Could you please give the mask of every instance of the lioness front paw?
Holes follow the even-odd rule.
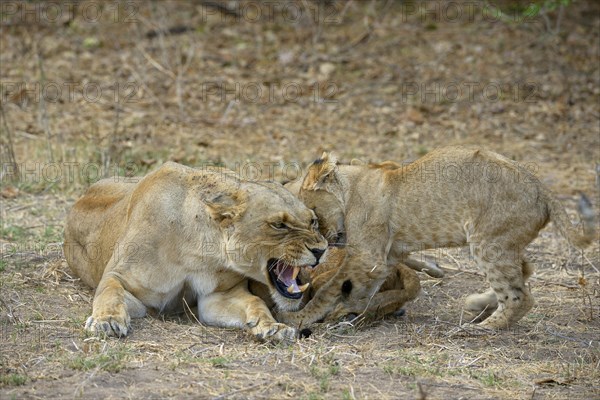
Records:
[[[111,315],[100,317],[96,317],[93,315],[87,319],[85,326],[86,330],[96,335],[104,334],[108,336],[122,337],[127,335],[131,330],[129,316],[120,316]]]
[[[270,341],[287,343],[289,344],[294,342],[298,338],[297,330],[282,323],[270,322],[264,323],[260,322],[250,329],[252,334],[260,341]]]

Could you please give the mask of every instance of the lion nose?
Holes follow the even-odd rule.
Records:
[[[313,254],[316,259],[316,261],[315,265],[318,264],[321,257],[324,254],[325,250],[318,249],[316,248],[312,248],[314,249],[310,249],[311,253]]]

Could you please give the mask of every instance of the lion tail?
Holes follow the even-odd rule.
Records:
[[[581,192],[578,204],[578,211],[581,218],[581,224],[584,226],[582,234],[579,229],[572,224],[562,204],[552,195],[548,194],[548,205],[550,218],[555,224],[563,236],[574,246],[580,248],[584,248],[588,246],[594,238],[596,233],[595,224],[595,214],[590,200]]]

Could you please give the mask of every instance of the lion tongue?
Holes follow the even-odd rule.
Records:
[[[286,286],[290,286],[296,282],[296,278],[300,270],[300,267],[293,267],[283,264],[282,267],[278,266],[279,270],[277,272],[277,277],[279,281],[283,282]]]
[[[309,283],[299,286],[298,285],[296,279],[300,271],[300,267],[296,266],[292,267],[285,265],[278,273],[278,279],[286,285],[288,293],[293,294],[303,292],[309,287]]]

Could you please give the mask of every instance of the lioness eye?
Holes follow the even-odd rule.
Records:
[[[281,230],[288,229],[288,227],[285,223],[281,222],[274,222],[276,223],[272,223],[271,226],[272,227],[277,230]]]

